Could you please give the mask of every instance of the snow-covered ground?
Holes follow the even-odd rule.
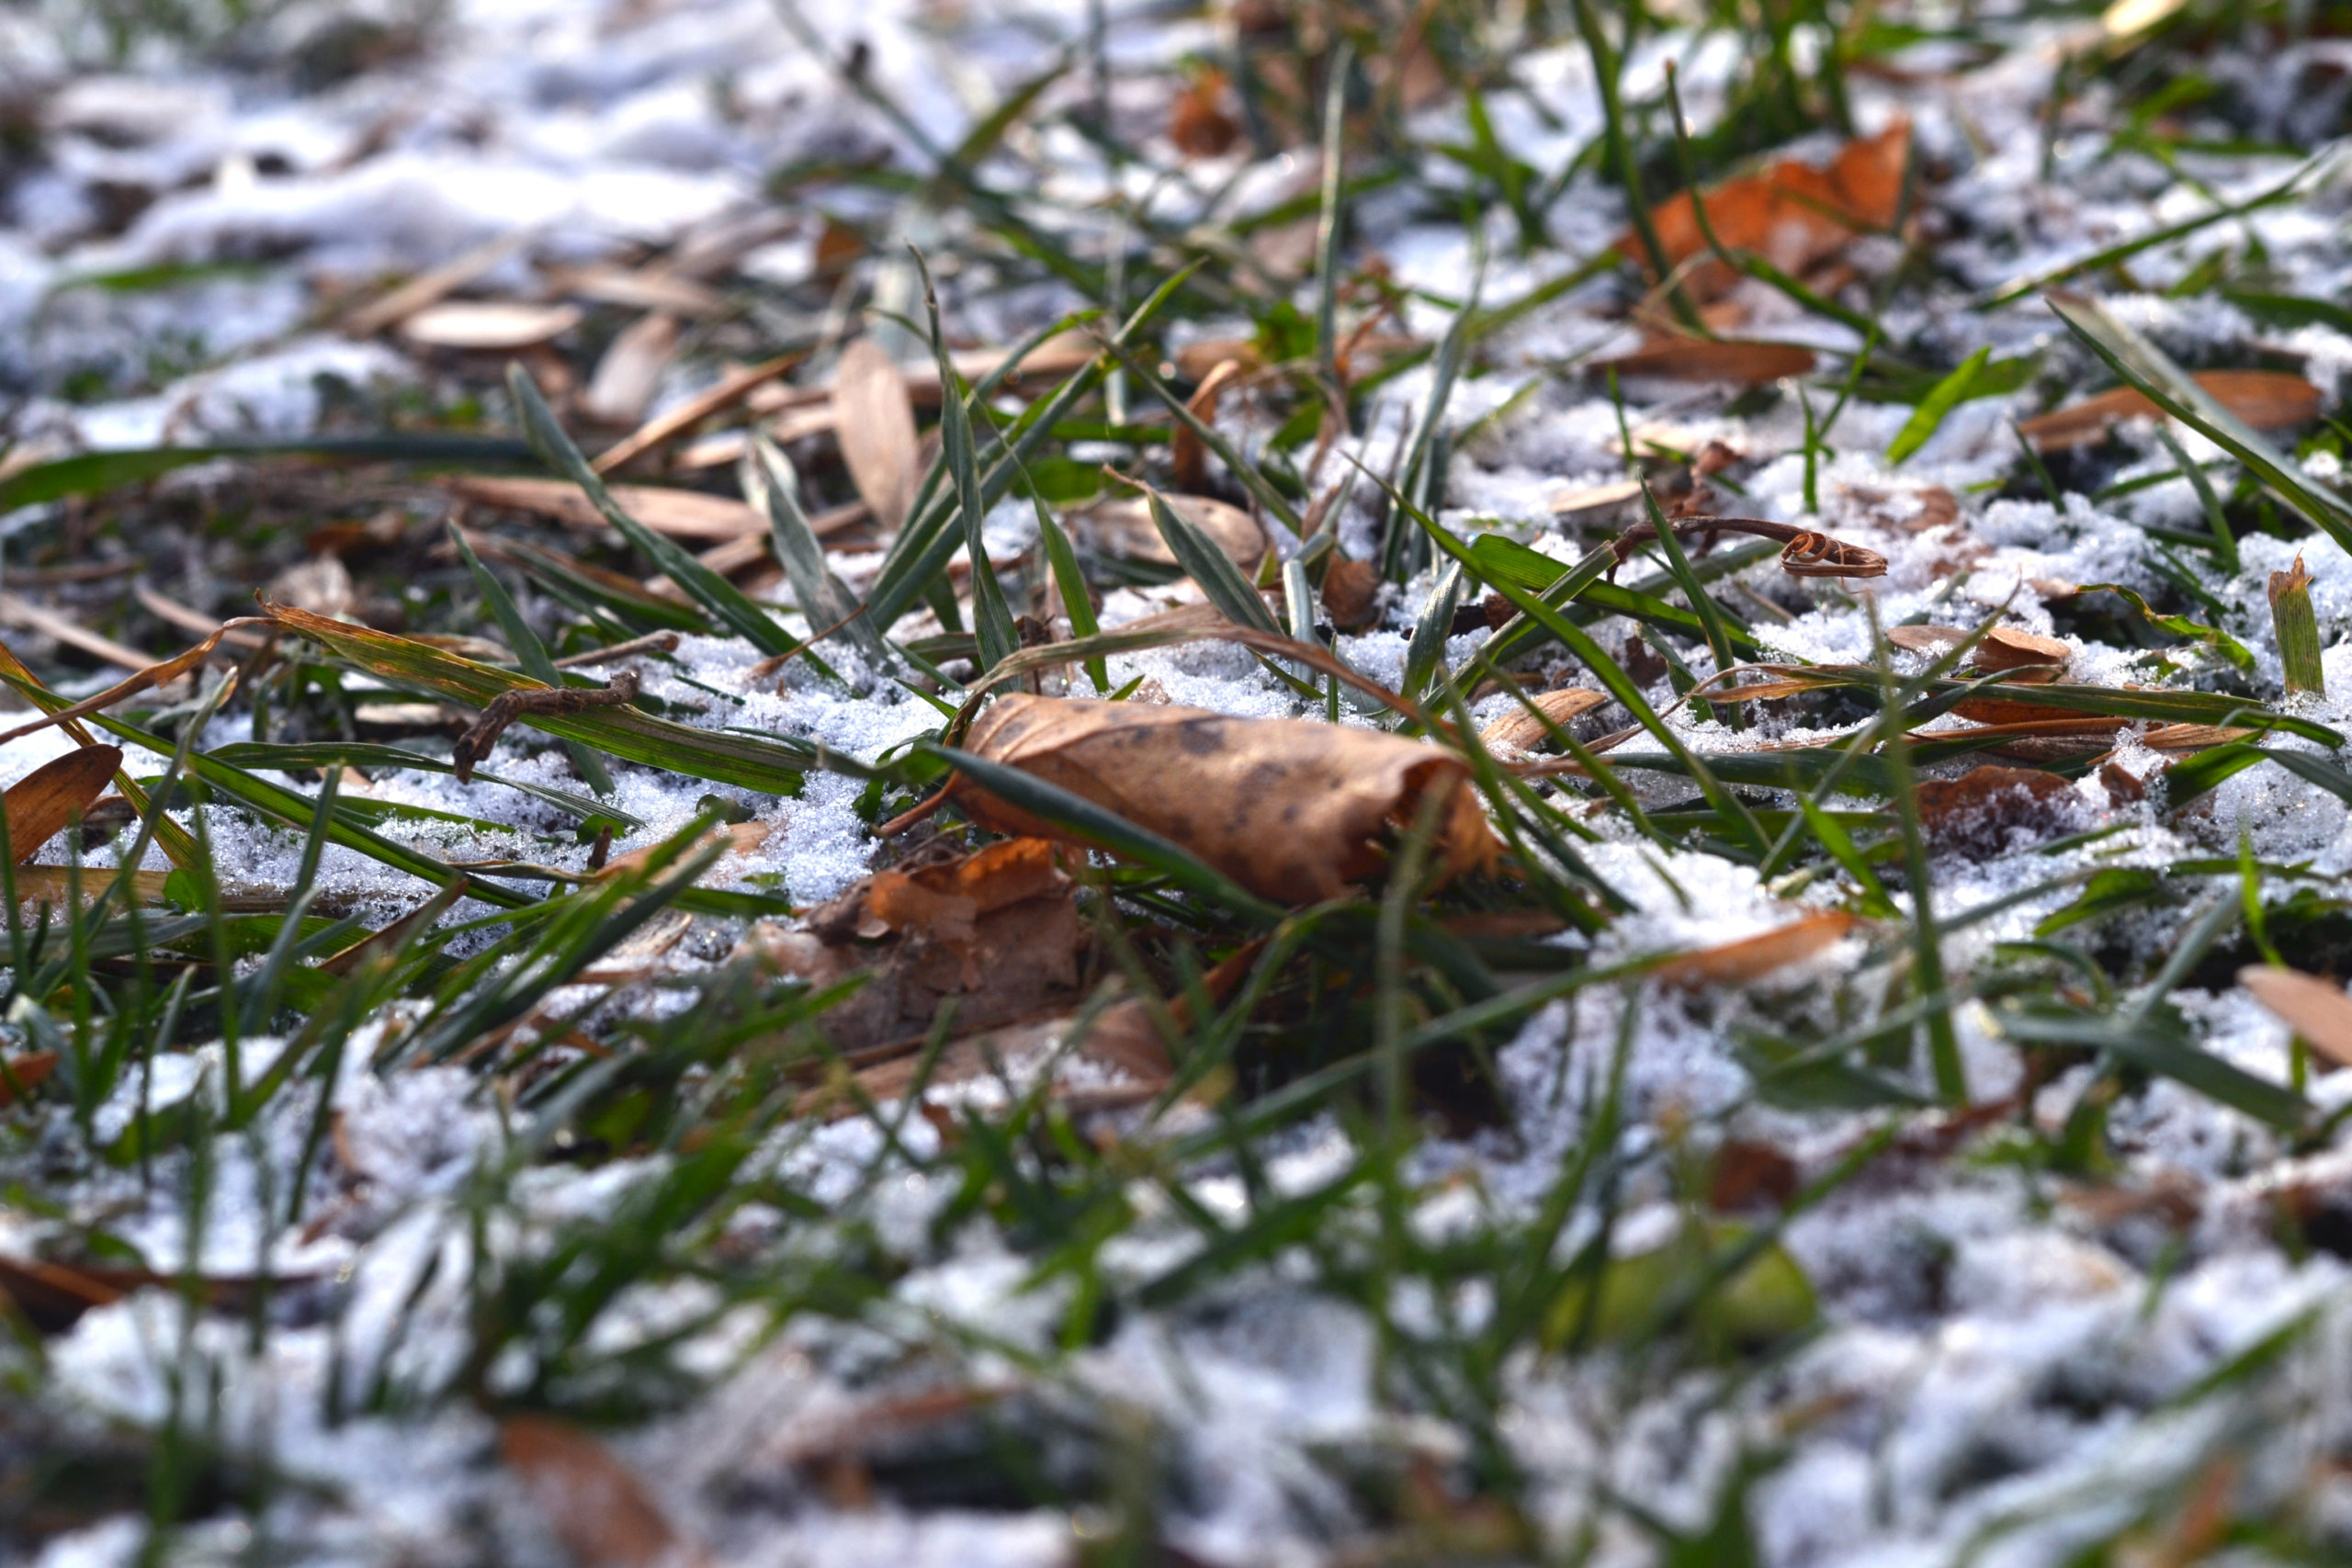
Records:
[[[2241,852],[2266,868],[2260,897],[2300,918],[2338,897],[2352,846],[2346,803],[2273,764],[2223,779],[2193,812],[2093,772],[2070,785],[2063,841],[2033,834],[1936,855],[1943,965],[1974,991],[1953,1016],[1971,1111],[1839,1110],[1761,1100],[1758,1042],[1836,1039],[1914,994],[1903,911],[1731,989],[1596,985],[1536,1010],[1498,1055],[1502,1122],[1414,1148],[1403,1224],[1427,1245],[1376,1309],[1351,1282],[1394,1241],[1376,1183],[1357,1179],[1319,1213],[1314,1242],[1166,1292],[1204,1246],[1195,1207],[1237,1228],[1283,1198],[1359,1171],[1363,1127],[1328,1112],[1259,1139],[1256,1157],[1157,1167],[1145,1150],[1118,1221],[1080,1261],[949,1157],[942,1125],[786,1121],[727,1179],[746,1196],[693,1217],[695,1267],[621,1287],[591,1324],[529,1282],[557,1247],[594,1237],[572,1267],[621,1266],[618,1236],[661,1235],[688,1183],[692,1149],[600,1162],[548,1156],[497,1081],[460,1064],[374,1071],[368,1049],[401,1016],[372,1020],[322,1096],[278,1094],[201,1157],[167,1145],[150,1159],[96,1159],[153,1108],[219,1101],[225,1047],[169,1054],[97,1108],[90,1129],[58,1100],[0,1114],[0,1259],[103,1232],[148,1269],[277,1279],[266,1331],[155,1286],[1,1359],[0,1475],[31,1474],[17,1454],[108,1455],[126,1432],[199,1431],[232,1497],[157,1537],[174,1562],[1010,1564],[1101,1562],[1141,1472],[1170,1562],[1725,1561],[1701,1540],[1740,1510],[1773,1565],[2191,1562],[2228,1530],[2246,1562],[2352,1550],[2352,1159],[2333,1122],[2352,1085],[2316,1062],[2300,1139],[2165,1075],[2049,1058],[2021,1045],[2003,979],[2058,963],[2043,925],[2095,878],[2164,874],[2081,948],[2109,975],[2145,977],[2214,900],[2239,898]],[[636,265],[647,254],[710,257],[705,277],[766,301],[662,372],[653,414],[711,384],[741,336],[823,331],[808,306],[827,211],[880,224],[941,265],[949,331],[966,344],[1005,344],[1088,304],[1070,286],[957,261],[960,216],[867,184],[817,186],[821,197],[770,194],[777,171],[819,164],[933,168],[1006,95],[1072,50],[1078,66],[980,166],[1077,254],[1121,243],[1130,222],[1228,223],[1316,188],[1313,148],[1178,160],[1165,139],[1169,65],[1234,45],[1231,15],[1112,9],[1104,53],[1114,122],[1182,177],[1114,161],[1065,112],[1094,92],[1084,6],[811,2],[795,12],[910,118],[893,120],[797,40],[770,0],[457,0],[287,6],[224,53],[154,35],[107,69],[74,5],[0,15],[0,88],[30,139],[9,153],[0,232],[0,391],[15,444],[0,470],[74,452],[311,434],[338,408],[430,405],[484,378],[393,333],[364,340],[336,326],[386,281],[514,239],[468,289],[531,298],[563,266]],[[2197,557],[2211,620],[2251,656],[2251,668],[2095,635],[2090,584],[2170,593],[2148,527],[2203,532],[2194,488],[2177,476],[2100,499],[1998,494],[2018,463],[2013,423],[2109,378],[2035,295],[1979,308],[2007,286],[2263,190],[2321,152],[2295,199],[2260,207],[2085,279],[2108,310],[2190,367],[2291,366],[2337,408],[2352,337],[2325,323],[2279,326],[2192,282],[2259,252],[2267,294],[2340,301],[2352,279],[2340,39],[2217,44],[2205,62],[2244,145],[2156,157],[2114,147],[2114,89],[2068,64],[2100,48],[2097,19],[1979,7],[1984,52],[1930,40],[1848,79],[1858,134],[1908,118],[1920,166],[1924,272],[1871,310],[1889,342],[1942,361],[2038,355],[2017,390],[1962,403],[1919,451],[1890,465],[1910,403],[1848,402],[1815,460],[1797,398],[1628,382],[1623,412],[1580,362],[1632,349],[1627,271],[1603,271],[1497,332],[1445,408],[1457,440],[1439,517],[1462,534],[1498,532],[1573,561],[1558,493],[1623,478],[1621,431],[1687,455],[1720,443],[1745,516],[1807,524],[1889,558],[1869,584],[1787,579],[1770,559],[1742,572],[1758,637],[1787,661],[1858,663],[1879,625],[1969,625],[2059,636],[2078,682],[2212,686],[2222,676],[2296,716],[2352,732],[2352,558],[2324,535],[2249,534],[2233,576]],[[1652,1347],[1539,1354],[1524,1344],[1485,1371],[1488,1427],[1416,1347],[1476,1337],[1509,1273],[1488,1258],[1449,1276],[1440,1244],[1579,1249],[1602,1205],[1588,1201],[1541,1227],[1561,1174],[1600,1135],[1618,1256],[1664,1247],[1684,1224],[1690,1171],[1746,1160],[1779,1173],[1768,1201],[1818,1323],[1764,1356],[1712,1363]],[[1611,243],[1626,214],[1589,164],[1547,209],[1551,245],[1529,251],[1498,206],[1476,244],[1431,194],[1464,185],[1458,162],[1353,203],[1351,249],[1403,293],[1396,326],[1432,340],[1476,282],[1506,305]],[[1835,865],[1795,884],[1698,848],[1661,851],[1614,813],[1592,816],[1594,868],[1632,910],[1584,943],[1585,964],[1713,947],[1852,900]],[[870,762],[935,728],[940,716],[837,659],[847,683],[794,668],[780,690],[746,643],[691,636],[644,682],[694,723],[786,734]],[[874,864],[860,780],[813,770],[797,798],[718,787],[771,830],[710,884],[811,905],[842,894]],[[436,773],[386,776],[396,803],[502,825],[391,819],[381,829],[447,860],[522,858],[578,871],[560,815],[529,796]],[[1572,36],[1507,49],[1510,81],[1488,86],[1492,135],[1545,180],[1601,123],[1591,63]],[[1148,676],[1174,702],[1262,717],[1295,700],[1256,659],[1218,643],[1113,657],[1114,685]],[[693,1029],[693,991],[735,953],[745,922],[704,915],[646,956],[601,1018]],[[2293,1070],[2283,1024],[2201,969],[2173,998],[2188,1040],[2244,1074],[2285,1085]],[[1,1525],[43,1568],[114,1568],[149,1542],[148,1495],[135,1489],[57,1526]],[[1628,62],[1625,90],[1653,93],[1668,60],[1702,130],[1721,114],[1742,41],[1720,32],[1647,37]],[[2284,698],[2266,586],[2299,556],[2314,578],[2328,694]],[[714,789],[702,780],[618,763],[616,854],[662,842]],[[1363,430],[1339,438],[1322,477],[1375,472],[1412,436],[1435,373],[1408,370],[1377,391]],[[581,1461],[534,1464],[501,1416],[514,1409],[605,1412],[598,1437],[644,1495]],[[426,890],[355,849],[331,845],[314,886],[326,907],[381,925]],[[286,887],[301,836],[215,807],[208,821],[232,892]],[[1743,284],[1744,333],[1826,351],[1817,413],[1860,335]],[[1379,623],[1338,650],[1374,679],[1398,680],[1433,572],[1388,591]],[[578,787],[561,751],[519,728],[490,771],[556,788]],[[1679,711],[1678,733],[1703,752],[1816,734],[1785,716],[1737,733]],[[45,502],[0,518],[0,585],[70,506]],[[2097,484],[2173,471],[2152,425],[2123,430]],[[880,306],[921,314],[910,268],[881,253],[856,271]],[[2095,1086],[2107,1105],[2094,1156],[2061,1168],[2050,1156]],[[1899,247],[1856,242],[1845,299],[1871,303]],[[1473,130],[1447,94],[1416,112],[1417,138],[1466,144]],[[19,776],[69,743],[53,728],[0,746],[0,774]],[[1380,514],[1361,485],[1339,531],[1371,556]],[[1105,625],[1161,608],[1181,588],[1109,593]],[[1476,1499],[1509,1475],[1518,1514],[1483,1537]],[[2121,736],[2111,765],[2135,784],[2169,759]],[[1685,780],[1626,771],[1653,807],[1688,801]],[[1026,547],[1027,501],[989,518],[990,544]],[[1218,416],[1237,442],[1268,434],[1248,398]],[[1248,333],[1247,319],[1193,319],[1170,341]],[[253,739],[252,711],[232,705],[207,746]],[[1627,722],[1614,704],[1578,722],[1588,739]],[[0,1030],[8,1053],[41,1044],[17,1014]],[[283,1043],[239,1042],[249,1080]],[[634,1534],[601,1511],[634,1506],[660,1522]],[[2302,459],[2318,482],[2340,477],[2330,451]]]

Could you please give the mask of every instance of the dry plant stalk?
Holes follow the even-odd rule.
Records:
[[[1491,865],[1498,851],[1461,758],[1379,731],[1299,720],[1243,718],[1182,706],[1086,701],[1013,694],[998,698],[974,724],[964,743],[974,755],[1033,774],[1175,842],[1252,893],[1295,905],[1335,898],[1386,863],[1381,835],[1409,825],[1424,795],[1442,792],[1433,863],[1446,876]],[[996,798],[959,773],[948,793],[977,822],[995,831],[1068,840],[1069,831]]]
[[[484,709],[477,721],[453,746],[452,761],[458,782],[470,782],[473,769],[492,750],[500,735],[524,714],[565,715],[629,703],[639,694],[640,682],[637,671],[626,669],[615,675],[605,689],[560,687],[514,689],[501,694]]]

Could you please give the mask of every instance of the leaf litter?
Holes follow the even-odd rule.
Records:
[[[8,644],[9,999],[0,1045],[0,1294],[13,1304],[0,1451],[4,1550],[35,1561],[705,1562],[2188,1561],[2229,1540],[2340,1555],[2345,1269],[2346,716],[2340,107],[2333,28],[2289,6],[1747,14],[1730,7],[876,13],[690,0],[672,6],[153,8],[135,36],[69,6],[5,18],[15,131],[0,250]]]

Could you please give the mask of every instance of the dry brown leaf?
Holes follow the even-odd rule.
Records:
[[[1000,843],[952,861],[883,871],[808,914],[802,929],[755,928],[750,950],[781,972],[821,987],[863,973],[868,983],[825,1015],[820,1027],[837,1049],[854,1053],[922,1038],[951,998],[958,1031],[980,1031],[1075,1002],[1085,931],[1078,917],[1071,883],[1057,866],[1058,847],[1035,838]]]
[[[1153,521],[1145,497],[1124,497],[1103,501],[1070,515],[1080,534],[1091,547],[1106,555],[1168,567],[1177,564]],[[1266,552],[1264,533],[1249,513],[1226,502],[1198,495],[1169,495],[1164,498],[1173,511],[1204,533],[1247,573],[1253,573]]]
[[[1334,627],[1348,631],[1359,631],[1377,621],[1380,578],[1378,570],[1372,564],[1335,553],[1327,570],[1320,592],[1325,611]]]
[[[842,461],[860,497],[866,502],[882,531],[892,534],[906,521],[921,476],[920,446],[912,402],[904,374],[885,348],[872,337],[860,337],[842,353],[832,381],[833,428]]]
[[[1934,848],[1992,853],[2007,848],[2013,829],[2028,829],[2039,837],[2054,836],[2084,825],[2085,805],[2067,781],[2049,773],[1988,764],[1974,767],[1956,780],[1920,780],[1916,791],[1922,829]]]
[[[1213,69],[1203,70],[1175,96],[1170,104],[1169,135],[1178,150],[1190,158],[1216,157],[1229,151],[1240,134],[1240,127],[1225,107],[1231,98],[1224,73]]]
[[[1638,506],[1643,491],[1642,482],[1636,479],[1568,489],[1555,492],[1548,502],[1554,517],[1578,525],[1596,525]]]
[[[1174,705],[1150,707],[1012,694],[997,698],[968,731],[965,749],[1075,793],[1133,824],[1168,838],[1252,892],[1290,904],[1334,898],[1386,862],[1377,841],[1385,830],[1408,826],[1425,794],[1442,791],[1434,858],[1445,875],[1491,864],[1498,850],[1461,758],[1382,732],[1300,720],[1244,718]],[[981,824],[1001,832],[1063,839],[1061,829],[987,794],[959,773],[952,795]]]
[[[1838,254],[1858,232],[1887,230],[1898,216],[1902,181],[1911,140],[1908,120],[1899,120],[1877,136],[1849,142],[1826,169],[1793,160],[1779,160],[1758,173],[1725,182],[1704,194],[1705,215],[1716,239],[1728,250],[1752,252],[1794,276]],[[1687,191],[1657,206],[1651,215],[1654,229],[1669,264],[1678,265],[1710,250]],[[1726,291],[1736,276],[1718,261],[1712,259],[1685,275],[1693,290],[1709,299]],[[1619,250],[1648,267],[1650,259],[1631,231],[1618,240]]]
[[[2248,425],[2258,430],[2290,428],[2317,416],[2324,398],[2319,389],[2292,373],[2261,370],[2216,370],[2195,373],[2192,378],[2201,389]],[[2049,452],[2104,442],[2116,423],[2137,418],[2154,419],[2160,411],[2138,390],[2120,387],[2021,422],[2018,429],[2038,451]]]
[[[14,1103],[20,1092],[28,1094],[49,1077],[58,1063],[58,1054],[52,1051],[26,1054],[0,1061],[0,1108]]]
[[[1188,423],[1179,422],[1171,431],[1170,450],[1171,476],[1175,490],[1199,491],[1205,479],[1206,448]],[[1214,423],[1224,388],[1244,374],[1238,359],[1220,360],[1200,382],[1186,405],[1188,412],[1207,425]]]
[[[46,763],[6,789],[0,808],[4,808],[10,852],[17,865],[28,862],[49,840],[80,817],[107,786],[122,761],[122,750],[110,744],[80,747]],[[85,881],[94,889],[102,885],[107,873],[95,869],[85,874]]]
[[[1807,915],[1749,938],[1679,954],[1653,972],[1666,984],[1687,987],[1743,986],[1814,955],[1844,936],[1855,925],[1854,916],[1843,911],[1821,911]]]
[[[500,1423],[499,1444],[502,1460],[518,1475],[552,1531],[583,1568],[650,1568],[673,1559],[683,1544],[679,1533],[638,1478],[593,1437],[567,1424],[542,1416],[516,1416]]]
[[[524,228],[498,237],[435,268],[427,271],[350,311],[343,321],[343,329],[356,337],[373,336],[431,306],[492,270],[521,251],[533,238],[532,231]]]
[[[399,322],[399,334],[418,346],[483,352],[520,350],[547,344],[578,325],[582,314],[576,307],[561,304],[548,305],[513,301],[453,301],[428,306]]]
[[[736,498],[666,487],[618,485],[611,487],[611,495],[622,510],[655,532],[673,538],[718,541],[767,533],[767,521],[755,508]],[[454,475],[442,477],[441,483],[457,496],[489,505],[539,513],[575,529],[596,530],[609,526],[579,487],[565,480]]]
[[[2037,666],[2063,666],[2070,660],[2074,650],[2065,641],[2007,627],[1996,627],[1977,645],[1971,657],[1976,668],[1990,671],[2006,671]]]
[[[1516,707],[1482,730],[1480,739],[1489,749],[1506,748],[1529,753],[1548,743],[1549,734],[1543,723],[1524,707]],[[1603,705],[1608,699],[1604,693],[1588,689],[1570,687],[1542,693],[1530,699],[1555,727],[1565,727],[1570,720]]]
[[[2255,965],[2240,969],[2238,982],[2267,1010],[2283,1021],[2312,1047],[2338,1066],[2352,1066],[2352,1000],[2337,984],[2293,970]]]
[[[590,420],[611,425],[633,424],[642,419],[679,347],[681,330],[678,316],[658,310],[645,315],[617,334],[600,358],[582,400],[582,412]]]
[[[1759,384],[1810,372],[1817,361],[1814,351],[1803,345],[1757,341],[1689,338],[1671,338],[1647,344],[1632,353],[1597,365],[1596,369],[1614,369],[1623,377],[1646,377],[1663,379]]]
[[[1179,376],[1183,379],[1196,383],[1203,379],[1221,363],[1229,359],[1239,365],[1245,373],[1256,373],[1265,368],[1264,359],[1250,338],[1209,338],[1197,340],[1174,351],[1172,360]]]

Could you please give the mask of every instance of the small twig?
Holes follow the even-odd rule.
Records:
[[[1791,575],[1804,577],[1870,578],[1886,574],[1887,559],[1872,550],[1790,525],[1747,518],[1700,517],[1675,522],[1672,526],[1678,537],[1702,534],[1710,539],[1721,533],[1743,534],[1783,543],[1780,565]],[[1637,546],[1658,537],[1655,524],[1643,520],[1625,530],[1611,545],[1616,563],[1622,566]]]
[[[681,643],[679,634],[666,631],[648,635],[607,647],[552,660],[558,670],[594,666],[643,654],[673,652]]]
[[[626,705],[639,695],[639,679],[635,670],[623,670],[604,688],[538,687],[516,689],[503,693],[485,708],[477,722],[455,744],[452,759],[456,776],[460,782],[469,782],[473,769],[490,751],[502,732],[525,715],[571,715],[591,709]]]

